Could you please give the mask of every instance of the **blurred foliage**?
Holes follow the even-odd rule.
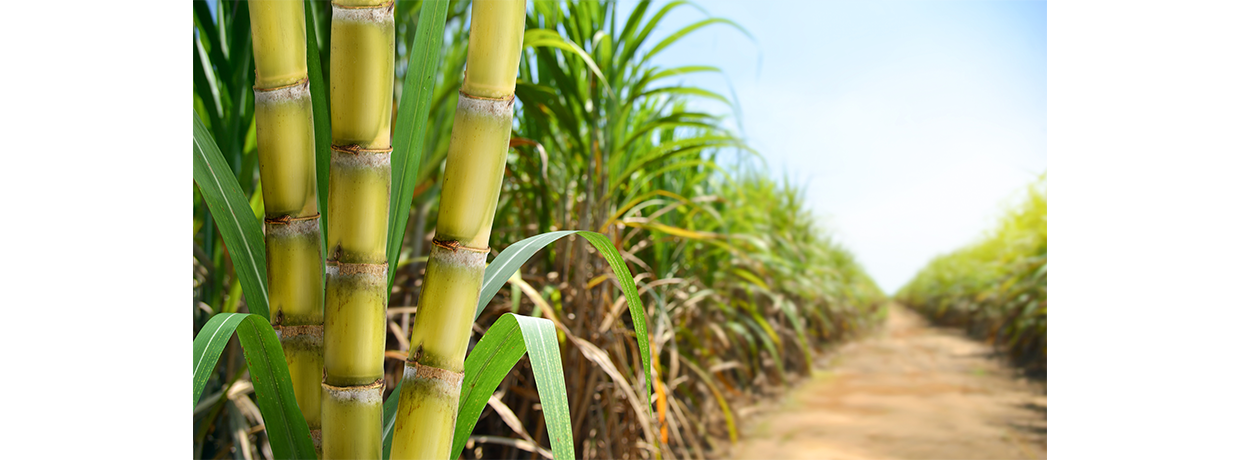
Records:
[[[1011,358],[1013,363],[1033,374],[1045,377],[1047,361],[1047,215],[1046,177],[1044,173],[1037,181],[1029,186],[1024,201],[1008,211],[995,228],[977,242],[952,253],[935,258],[908,284],[896,295],[901,302],[923,313],[937,323],[964,328],[972,335],[991,342]]]
[[[725,118],[700,107],[730,107],[731,99],[685,83],[684,74],[720,72],[702,64],[663,69],[649,59],[704,26],[742,27],[724,19],[707,17],[680,30],[666,31],[662,19],[686,2],[637,3],[631,11],[619,11],[614,1],[534,2],[528,12],[525,54],[521,62],[512,145],[491,241],[496,251],[531,235],[555,230],[584,229],[607,234],[628,264],[647,307],[656,380],[652,419],[644,402],[632,399],[645,384],[622,292],[608,265],[582,237],[566,237],[534,256],[480,316],[474,332],[483,331],[505,312],[554,317],[562,324],[560,337],[576,451],[583,458],[653,458],[657,450],[667,459],[718,456],[736,434],[735,409],[780,392],[788,382],[807,374],[815,350],[877,324],[882,293],[850,254],[818,228],[802,190],[787,181],[773,180],[741,136],[725,127]],[[451,2],[421,164],[390,303],[388,390],[399,380],[436,217],[442,169],[464,68],[468,37],[468,1]],[[245,4],[222,2],[214,11],[195,1],[195,108],[212,132],[258,213],[262,213],[253,143],[252,66]],[[528,363],[521,362],[502,384],[474,431],[481,436],[466,446],[464,458],[528,458],[513,439],[527,437],[548,447],[539,401]],[[225,249],[196,190],[195,195],[195,333],[213,312],[245,310]],[[231,427],[246,421],[209,407],[195,415],[195,456],[225,455],[230,445],[261,446],[254,434],[242,444]],[[401,85],[422,2],[397,1],[397,90]],[[234,351],[223,356],[218,374],[203,394],[233,391],[245,364]],[[330,62],[330,5],[312,2],[322,62]]]

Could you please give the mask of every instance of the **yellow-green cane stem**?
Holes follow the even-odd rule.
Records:
[[[502,182],[512,120],[515,82],[523,32],[525,2],[518,0],[476,1],[472,4],[470,42],[465,81],[459,98],[447,156],[434,246],[429,257],[425,280],[410,341],[411,349],[402,387],[392,447],[392,459],[446,459],[451,448],[463,362],[484,272],[488,243]]]
[[[270,90],[255,89],[255,110],[256,136],[266,215],[271,219],[284,216],[303,217],[317,216],[315,148],[311,99],[307,79],[303,78],[295,84]]]
[[[502,100],[475,98],[463,93],[459,96],[444,174],[439,216],[436,229],[436,238],[445,241],[457,241],[466,246],[484,248],[488,246],[489,237],[501,187],[511,128],[514,101],[512,97]]]
[[[255,81],[256,88],[273,88],[292,84],[307,78],[304,20],[304,6],[301,0],[264,0],[249,3],[249,7],[256,76]]]
[[[341,0],[332,3],[331,74],[332,152],[328,212],[331,217],[327,243],[329,263],[326,294],[325,325],[323,428],[323,458],[380,458],[381,450],[383,367],[386,332],[387,281],[386,246],[390,178],[391,126],[395,49],[394,5],[390,0],[383,3]]]
[[[319,241],[320,235],[317,216],[305,219],[266,222],[267,267],[272,321],[281,335],[281,341],[292,379],[294,394],[310,429],[315,430],[320,428],[319,401],[323,369],[322,341],[323,329],[323,265]]]
[[[332,139],[334,145],[356,145],[366,148],[390,148],[391,120],[394,81],[395,31],[393,16],[393,3],[389,2],[379,7],[354,7],[333,3],[333,12],[330,69],[331,81],[330,87]]]
[[[320,405],[323,362],[323,327],[319,325],[308,325],[304,326],[285,326],[277,329],[288,366],[297,402],[311,430],[317,431],[321,427]]]
[[[382,405],[383,381],[380,379],[368,385],[340,387],[322,383],[322,447],[324,459],[379,459],[382,454]]]
[[[307,218],[266,221],[266,240],[268,284],[272,323],[286,326],[323,325],[323,271],[318,214]]]
[[[323,368],[323,317],[324,273],[318,216],[313,117],[306,62],[304,4],[299,0],[267,0],[249,3],[255,67],[255,117],[260,176],[264,199],[268,286],[272,322],[280,336],[298,406],[314,435],[320,427],[320,403]]]
[[[425,280],[435,280],[424,285],[419,301],[419,310],[410,338],[410,360],[425,366],[431,366],[454,372],[462,372],[473,317],[474,307],[477,303],[485,270],[486,251],[460,247],[452,250],[437,241],[432,247],[427,266]]]
[[[323,381],[333,386],[351,386],[368,384],[383,377],[383,356],[385,347],[387,286],[386,265],[329,263],[327,267],[326,314],[324,328],[326,342],[324,360],[326,376]]]
[[[327,247],[329,259],[344,263],[380,264],[386,262],[386,238],[388,219],[388,205],[391,181],[390,148],[383,150],[367,150],[354,147],[348,149],[333,147],[329,181],[331,189],[329,193],[328,212],[330,216]]]
[[[447,459],[451,449],[463,373],[448,371],[434,367],[421,365],[415,362],[406,362],[396,421],[391,455],[392,459]]]
[[[500,99],[510,98],[514,92],[524,33],[525,2],[518,0],[485,0],[472,3],[470,32],[465,81],[462,86],[462,92],[477,97]]]
[[[477,302],[485,269],[486,251],[446,244],[437,240],[431,250],[425,279],[434,283],[425,285],[419,301],[419,312],[411,338],[411,354],[405,370],[392,446],[392,459],[446,458],[451,447],[464,360],[473,314],[473,307]]]

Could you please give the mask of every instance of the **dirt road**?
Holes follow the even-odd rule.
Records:
[[[756,409],[759,413],[743,417],[742,440],[733,450],[735,459],[817,459],[848,460],[896,459],[1042,459],[1046,457],[1046,385],[1026,380],[991,355],[991,348],[953,331],[929,326],[925,320],[902,307],[892,307],[884,330],[844,346],[820,362],[814,376],[789,392],[781,402]]]

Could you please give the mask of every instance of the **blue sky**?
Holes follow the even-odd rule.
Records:
[[[699,30],[652,60],[662,66],[701,64],[719,66],[726,75],[706,74],[685,77],[683,81],[728,95],[734,89],[742,113],[740,119],[747,142],[763,155],[772,174],[787,174],[806,189],[806,197],[825,226],[852,251],[884,290],[893,293],[933,257],[975,240],[1000,217],[1003,204],[1018,200],[1025,186],[1046,170],[1047,83],[1046,3],[1029,1],[713,1],[697,3],[711,15],[731,19],[748,29],[755,41],[727,26],[712,26]],[[655,32],[657,39],[708,16],[693,7],[680,7]],[[636,2],[625,1],[618,10],[628,12]],[[717,112],[728,110],[724,105],[708,107]]]

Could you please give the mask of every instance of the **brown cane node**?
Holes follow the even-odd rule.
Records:
[[[289,215],[285,215],[273,218],[265,218],[265,222],[269,224],[280,225],[287,225],[293,222],[315,220],[319,218],[321,214],[317,213],[312,215],[303,217],[297,217]]]
[[[478,100],[484,100],[502,102],[507,102],[507,106],[512,106],[515,102],[515,94],[502,98],[495,98],[482,96],[472,95],[462,90],[459,90],[459,95],[468,98]]]
[[[336,2],[332,0],[331,5],[334,7],[345,9],[392,9],[394,6],[394,1],[384,3],[377,5],[363,5],[359,6],[353,5],[343,5]]]
[[[463,250],[480,253],[489,253],[491,248],[476,248],[467,246],[456,240],[446,240],[432,239],[432,243],[437,246],[455,252],[458,250]]]
[[[252,87],[254,91],[261,92],[269,92],[276,91],[293,87],[301,86],[310,84],[308,78],[304,78],[294,83],[268,88],[263,88],[258,86],[257,84]]]

